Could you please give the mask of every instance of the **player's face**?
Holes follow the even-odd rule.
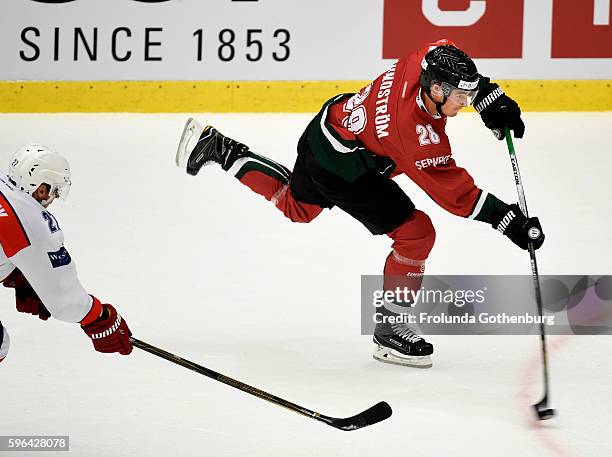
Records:
[[[50,194],[51,186],[47,184],[41,184],[38,188],[31,196],[40,203],[45,207],[46,207],[50,204],[52,200],[48,201],[50,198]]]
[[[449,97],[446,101],[442,106],[442,113],[448,117],[453,117],[457,115],[460,110],[468,106],[467,98],[461,98]]]
[[[442,113],[448,117],[452,117],[457,115],[459,111],[472,103],[477,93],[477,90],[467,90],[459,89],[447,83],[437,84],[439,83],[434,83],[431,88],[431,92],[434,96],[436,102],[445,102],[442,106]]]
[[[431,88],[431,95],[434,102],[441,103],[444,101],[441,110],[444,115],[448,117],[453,117],[457,115],[459,111],[467,106],[471,103],[473,96],[471,92],[461,90],[434,83]],[[445,96],[446,93],[446,99],[444,102]]]

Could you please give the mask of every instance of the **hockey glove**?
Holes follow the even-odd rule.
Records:
[[[95,350],[104,353],[112,353],[117,352],[124,355],[130,354],[133,348],[129,338],[131,333],[125,321],[117,312],[113,306],[109,304],[102,304],[103,311],[101,315],[96,321],[82,326],[83,330],[92,341]]]
[[[514,132],[514,138],[522,138],[525,130],[525,126],[521,118],[521,111],[517,103],[505,94],[503,90],[498,84],[490,82],[489,78],[483,76],[479,91],[474,101],[474,106],[476,110],[481,116],[482,120],[487,128],[491,129],[496,138],[500,140],[505,138],[504,128],[507,127]]]
[[[42,320],[47,320],[51,315],[38,296],[19,269],[15,268],[3,282],[4,288],[15,288],[16,307],[17,311],[37,316]]]
[[[545,238],[538,217],[533,217],[527,218],[522,212],[517,204],[506,205],[506,208],[495,217],[492,222],[493,228],[505,235],[514,243],[522,249],[527,250],[530,242],[536,250],[542,246]]]

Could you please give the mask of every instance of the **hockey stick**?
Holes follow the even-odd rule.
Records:
[[[539,327],[540,331],[542,358],[544,393],[543,398],[537,403],[533,407],[539,420],[544,420],[552,418],[555,414],[555,410],[548,407],[549,393],[550,392],[549,385],[548,361],[545,329],[543,319],[540,319]],[[519,199],[519,206],[527,218],[528,212],[525,195],[510,130],[506,126],[505,131],[505,136],[512,166]],[[530,242],[528,246],[531,262],[531,266],[537,306],[540,317],[543,315],[543,309],[541,292],[539,276],[534,247]]]
[[[237,389],[305,416],[314,419],[341,430],[348,431],[356,430],[382,421],[390,417],[392,413],[391,407],[384,401],[380,402],[368,409],[354,416],[346,418],[335,418],[318,413],[251,386],[185,359],[130,336],[130,340],[135,347],[179,365]]]

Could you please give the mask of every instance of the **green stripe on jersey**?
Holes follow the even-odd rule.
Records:
[[[487,223],[492,224],[495,219],[503,212],[507,205],[507,204],[500,200],[495,196],[493,194],[489,193],[486,198],[481,209],[477,215],[475,215],[474,219],[483,222]]]
[[[280,174],[284,175],[288,181],[291,174],[290,170],[281,164],[278,163],[273,160],[261,155],[257,154],[252,151],[249,151],[249,156],[266,164],[275,170]]]
[[[277,168],[273,168],[267,164],[258,161],[252,160],[247,160],[236,173],[235,177],[240,180],[250,171],[258,171],[279,181],[286,185],[290,184],[289,183],[289,177],[284,174],[279,172]]]

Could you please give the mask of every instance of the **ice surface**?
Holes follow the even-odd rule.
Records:
[[[422,371],[374,362],[370,337],[359,335],[359,275],[380,273],[390,242],[384,237],[374,237],[340,210],[326,211],[310,225],[291,224],[267,201],[251,193],[219,169],[207,168],[193,179],[173,166],[176,144],[187,115],[1,115],[0,120],[1,164],[24,142],[38,141],[67,155],[74,173],[70,198],[51,207],[66,235],[66,244],[87,290],[121,310],[136,337],[327,415],[350,416],[384,399],[394,407],[394,415],[383,423],[351,433],[335,430],[136,350],[129,358],[96,354],[79,327],[56,321],[43,322],[15,311],[11,291],[0,293],[0,316],[13,341],[8,358],[0,366],[0,435],[21,434],[70,435],[72,456],[305,456],[374,456],[378,455],[536,457],[606,457],[612,455],[609,429],[612,424],[612,338],[600,337],[551,337],[552,404],[561,414],[551,422],[534,424],[529,406],[540,398],[539,337],[435,337],[434,368]],[[530,212],[540,217],[548,240],[537,255],[542,274],[611,274],[612,262],[610,113],[526,113],[526,138],[515,142]],[[530,274],[528,256],[488,226],[448,215],[405,178],[399,180],[418,206],[430,215],[437,229],[437,241],[428,263],[429,274]],[[508,202],[517,198],[505,144],[494,139],[475,114],[463,114],[448,123],[456,161],[470,171],[478,184]],[[295,157],[295,144],[310,115],[197,115],[259,151],[291,167]]]

